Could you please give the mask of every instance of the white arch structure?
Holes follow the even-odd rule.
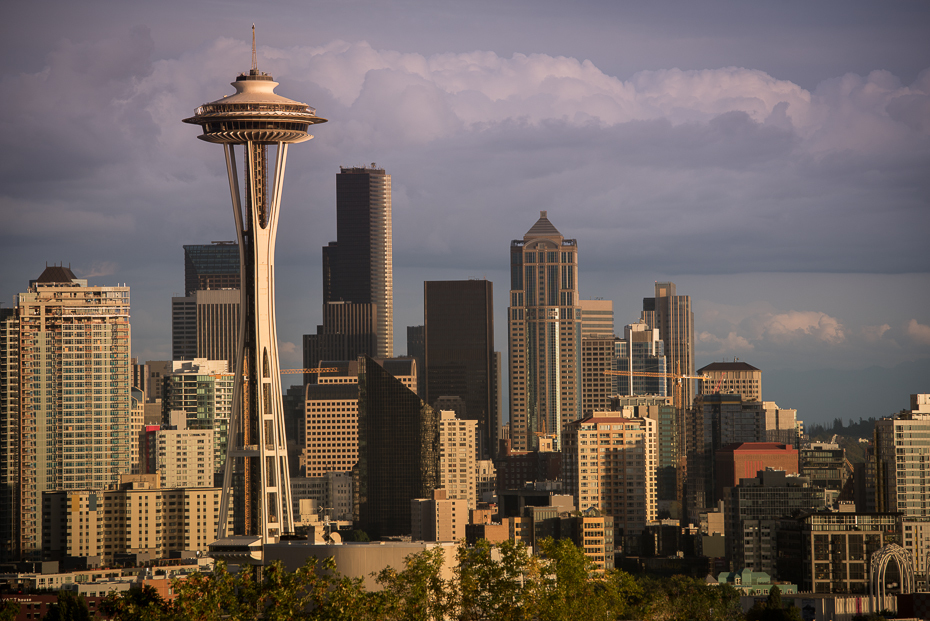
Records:
[[[902,547],[896,544],[887,544],[872,554],[870,565],[870,597],[873,607],[873,612],[878,612],[880,604],[884,602],[887,594],[885,587],[885,572],[890,561],[894,560],[898,568],[901,582],[901,593],[910,593],[914,591],[915,585],[915,579],[913,565],[910,553]]]

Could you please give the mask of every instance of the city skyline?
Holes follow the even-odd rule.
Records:
[[[288,92],[325,110],[332,126],[307,153],[292,153],[284,196],[287,224],[278,236],[277,279],[303,283],[290,292],[279,291],[277,308],[283,367],[301,367],[300,339],[320,321],[320,247],[332,239],[337,168],[377,161],[394,177],[395,336],[422,322],[422,281],[482,278],[504,287],[509,275],[505,247],[542,208],[584,251],[578,267],[581,297],[613,299],[616,326],[635,322],[654,282],[672,281],[692,302],[695,315],[695,367],[736,356],[766,373],[764,398],[795,409],[806,423],[889,414],[907,406],[907,395],[928,390],[913,381],[930,371],[930,256],[920,243],[930,221],[930,195],[925,178],[930,146],[930,47],[924,35],[930,23],[925,5],[897,3],[893,11],[863,3],[787,7],[786,11],[716,2],[650,8],[587,3],[582,9],[545,5],[534,13],[477,2],[437,8],[414,2],[401,11],[371,7],[366,17],[340,7],[316,16],[312,34],[297,28],[299,7],[266,2],[258,25],[259,64],[288,84]],[[248,17],[212,19],[205,2],[184,8],[190,23],[177,24],[175,4],[137,9],[90,3],[78,14],[62,3],[54,12],[14,6],[4,46],[6,97],[1,109],[18,124],[4,135],[0,300],[7,309],[46,263],[63,263],[95,286],[130,285],[133,291],[133,355],[144,361],[170,357],[170,296],[182,295],[183,245],[233,239],[222,164],[208,145],[192,144],[193,129],[179,124],[194,103],[214,97],[217,76],[234,75],[249,61]],[[497,351],[506,351],[505,300],[495,306]],[[405,15],[419,28],[399,27]]]

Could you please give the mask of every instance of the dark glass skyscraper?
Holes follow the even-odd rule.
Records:
[[[373,164],[369,167],[342,167],[336,178],[337,242],[331,242],[323,248],[323,262],[324,304],[337,301],[374,305],[374,331],[377,339],[375,352],[364,352],[377,358],[389,358],[393,356],[392,222],[391,209],[391,176]]]
[[[421,392],[429,404],[434,405],[440,396],[457,396],[465,401],[464,419],[477,421],[480,451],[486,455],[495,455],[498,442],[499,415],[494,383],[493,284],[486,280],[467,280],[463,281],[428,281],[424,284],[425,351],[425,391]]]
[[[374,539],[386,536],[411,534],[411,499],[432,497],[432,490],[440,487],[440,473],[439,412],[429,406],[392,374],[371,358],[364,357],[359,362],[358,443],[358,461],[353,471],[356,491],[357,525]]]
[[[214,242],[210,245],[184,245],[185,261],[185,295],[190,296],[197,290],[240,289],[240,278],[239,247],[236,242],[228,242]]]

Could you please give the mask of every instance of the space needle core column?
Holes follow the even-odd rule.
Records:
[[[256,67],[253,25],[253,59],[251,71],[239,75],[233,83],[236,93],[199,107],[194,116],[183,121],[202,126],[201,140],[224,145],[231,195],[240,251],[241,309],[233,402],[217,539],[226,539],[230,494],[234,504],[234,535],[248,537],[263,546],[294,530],[288,468],[274,308],[274,260],[275,242],[288,144],[310,140],[309,126],[325,122],[310,106],[275,94],[276,81]],[[244,177],[240,185],[235,146],[240,146]],[[252,561],[262,562],[253,552]]]

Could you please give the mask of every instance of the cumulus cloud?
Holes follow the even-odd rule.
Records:
[[[861,330],[863,338],[870,343],[875,343],[881,340],[885,333],[891,330],[891,326],[887,324],[880,325],[874,325],[864,326]]]
[[[754,345],[746,338],[732,331],[728,333],[725,337],[721,338],[707,331],[701,331],[698,336],[698,342],[703,353],[708,355],[717,354],[728,354],[737,352],[750,351],[754,349]]]
[[[109,276],[117,273],[119,267],[118,263],[105,261],[95,263],[86,268],[78,267],[74,271],[80,276],[78,277],[87,279],[101,277]]]
[[[835,344],[845,341],[844,326],[835,318],[821,312],[811,311],[790,311],[763,318],[763,332],[766,337],[774,340],[806,338],[811,337],[829,344]]]
[[[930,326],[919,323],[916,319],[911,319],[907,326],[907,335],[916,342],[923,345],[930,345]]]
[[[259,48],[259,65],[281,82],[278,93],[313,105],[330,122],[314,129],[315,140],[290,150],[284,202],[286,222],[278,233],[279,273],[291,259],[302,273],[319,273],[319,247],[334,238],[332,178],[340,166],[378,161],[393,175],[395,280],[414,267],[468,267],[482,272],[507,266],[501,250],[530,227],[541,208],[567,237],[579,239],[581,269],[666,274],[778,272],[916,272],[930,270],[921,235],[927,228],[926,196],[930,195],[930,70],[908,85],[886,72],[839,76],[810,89],[753,68],[658,69],[616,78],[589,61],[525,51],[507,56],[485,51],[426,55],[376,48],[363,41],[333,41],[317,47]],[[17,253],[15,263],[41,265],[50,258],[93,265],[114,262],[119,280],[148,269],[155,275],[143,285],[165,299],[179,289],[180,244],[233,238],[221,149],[196,141],[197,128],[180,123],[200,104],[233,92],[226,83],[248,66],[250,51],[247,41],[219,38],[193,50],[152,59],[152,34],[142,27],[93,43],[60,42],[37,71],[20,72],[11,64],[0,77],[0,111],[10,122],[0,136],[0,247]],[[716,350],[759,347],[761,341],[841,344],[852,331],[827,313],[764,308],[702,328],[702,345]],[[6,292],[21,290],[22,274],[5,271],[0,286]],[[317,319],[305,319],[292,333],[310,332]],[[279,287],[279,304],[294,293]]]

